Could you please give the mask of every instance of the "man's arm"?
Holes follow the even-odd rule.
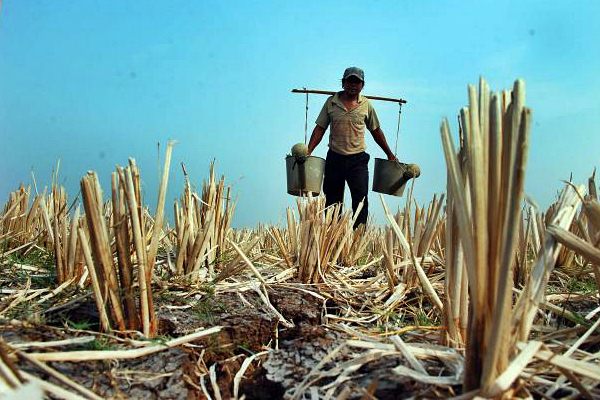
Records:
[[[384,134],[380,127],[379,127],[372,131],[371,132],[371,133],[375,141],[381,148],[385,153],[389,161],[390,160],[396,160],[395,156],[390,149],[388,145]]]
[[[312,155],[311,154],[316,147],[321,141],[323,137],[326,130],[326,129],[318,125],[316,125],[311,135],[308,146],[308,155]]]

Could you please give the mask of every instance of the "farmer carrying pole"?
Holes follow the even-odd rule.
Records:
[[[368,164],[370,156],[366,152],[365,135],[365,127],[370,131],[375,141],[387,155],[388,160],[396,160],[394,153],[390,150],[375,111],[370,101],[364,96],[360,94],[364,86],[364,73],[362,69],[355,67],[349,67],[344,72],[342,80],[343,91],[338,92],[327,99],[318,117],[308,145],[308,156],[321,141],[327,128],[330,127],[329,148],[326,159],[325,172],[323,188],[326,198],[326,206],[343,202],[344,188],[347,181],[351,193],[353,209],[355,212],[360,202],[364,199],[364,204],[356,220],[354,228],[361,224],[366,224],[368,215],[368,183],[369,179]]]

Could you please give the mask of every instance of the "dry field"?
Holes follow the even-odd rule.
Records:
[[[236,209],[225,178],[218,179],[213,168],[199,191],[187,175],[180,199],[173,205],[174,227],[165,219],[165,202],[173,145],[167,144],[157,206],[148,207],[142,197],[140,171],[133,159],[112,174],[111,188],[101,188],[95,172],[82,177],[80,194],[73,199],[58,185],[21,187],[11,194],[0,214],[0,397],[11,398],[49,398],[306,399],[489,398],[600,398],[600,206],[594,174],[585,185],[566,182],[554,204],[545,211],[526,201],[523,192],[532,112],[526,107],[524,82],[518,80],[510,91],[492,93],[484,80],[468,89],[468,105],[459,111],[460,132],[453,138],[446,120],[440,127],[448,179],[446,193],[421,206],[414,201],[410,187],[404,208],[391,213],[383,196],[370,195],[372,205],[379,199],[386,213],[386,225],[352,230],[353,214],[335,207],[324,209],[324,198],[298,198],[296,208],[287,210],[287,224],[238,230],[230,227]]]

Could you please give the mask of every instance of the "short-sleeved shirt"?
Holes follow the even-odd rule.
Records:
[[[358,106],[348,112],[339,97],[340,91],[327,99],[315,123],[324,129],[330,127],[329,148],[337,153],[346,155],[360,153],[366,149],[365,136],[365,128],[372,132],[381,126],[374,108],[368,99],[360,94],[358,101]]]

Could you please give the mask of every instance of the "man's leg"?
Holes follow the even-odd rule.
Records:
[[[338,154],[330,150],[329,150],[327,154],[325,169],[325,173],[323,186],[323,190],[326,197],[326,205],[327,207],[335,203],[343,203],[344,189],[345,185],[344,174],[345,165],[344,164],[344,156]]]
[[[364,199],[364,203],[354,225],[355,230],[360,224],[366,224],[368,215],[368,182],[369,178],[368,167],[368,163],[370,156],[364,152],[352,156],[351,161],[349,161],[346,178],[348,183],[352,198],[352,207],[355,212],[360,202]]]

